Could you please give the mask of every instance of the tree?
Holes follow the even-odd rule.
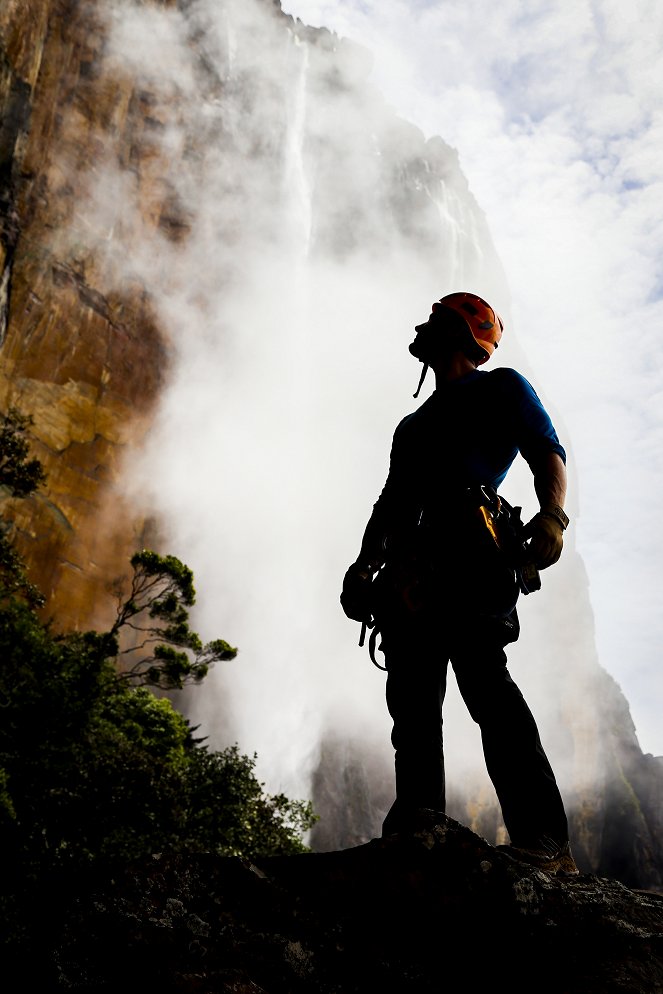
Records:
[[[16,408],[12,407],[7,414],[0,415],[0,487],[4,488],[12,497],[28,497],[47,479],[43,467],[37,457],[29,458],[29,442],[26,436],[28,428],[33,424],[33,417],[21,414]]]
[[[53,636],[26,604],[15,601],[0,608],[0,712],[0,845],[31,872],[110,859],[133,860],[157,852],[202,852],[247,856],[294,853],[306,850],[301,837],[315,820],[309,803],[268,796],[254,774],[254,760],[240,754],[237,745],[216,753],[194,737],[195,731],[167,698],[158,698],[146,686],[135,686],[118,677],[106,632]]]
[[[234,660],[238,651],[221,638],[205,644],[189,624],[189,608],[196,602],[192,571],[175,557],[144,550],[133,555],[129,596],[118,594],[117,618],[109,631],[57,634],[35,613],[41,599],[32,595],[23,564],[5,530],[0,541],[0,716],[0,844],[16,869],[35,880],[45,868],[86,865],[105,858],[129,860],[157,852],[207,852],[244,857],[305,851],[303,837],[315,820],[310,803],[269,796],[254,775],[255,759],[240,754],[237,744],[220,752],[211,751],[169,699],[156,697],[149,687],[176,691],[188,682],[200,683],[215,662]],[[0,481],[10,495],[29,496],[45,477],[36,460],[30,460],[25,432],[31,421],[14,410],[0,422]]]
[[[120,650],[118,640],[118,658],[121,662],[120,678],[135,684],[150,684],[167,690],[181,689],[185,683],[201,681],[215,662],[233,659],[238,651],[221,638],[204,645],[197,633],[190,629],[188,608],[196,602],[192,571],[178,559],[171,555],[163,557],[150,550],[143,550],[132,557],[133,576],[128,599],[119,600],[116,620],[109,633],[109,641],[130,633],[132,643]]]

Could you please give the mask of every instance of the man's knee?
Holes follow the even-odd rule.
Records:
[[[513,707],[519,707],[525,700],[508,671],[506,655],[503,650],[492,648],[476,657],[467,658],[459,657],[451,658],[460,694],[471,716],[476,723],[482,724],[494,717],[504,722],[505,714]]]

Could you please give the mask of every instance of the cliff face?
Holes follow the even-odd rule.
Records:
[[[124,448],[143,434],[167,369],[167,352],[145,289],[139,284],[106,291],[95,255],[61,238],[75,216],[87,175],[103,154],[103,136],[112,135],[130,155],[136,149],[135,132],[143,123],[139,94],[127,79],[95,76],[103,40],[89,5],[48,0],[27,4],[11,2],[0,11],[1,64],[0,91],[3,125],[0,149],[0,197],[4,208],[0,233],[2,352],[0,362],[0,404],[4,410],[13,405],[34,418],[34,450],[49,475],[44,491],[13,510],[33,579],[48,597],[48,609],[65,629],[103,623],[112,607],[107,582],[126,571],[127,556],[140,541],[141,523],[122,510],[122,498],[115,486]],[[151,181],[140,155],[133,154],[133,166],[148,187]]]
[[[185,439],[167,434],[208,388],[221,429],[202,440],[205,461],[235,435],[269,467],[266,476],[237,459],[228,472],[247,510],[248,526],[221,502],[207,518],[193,501],[206,486],[224,495],[216,480],[191,480],[190,508],[196,527],[183,529],[184,542],[213,543],[224,516],[240,547],[231,565],[237,618],[245,618],[246,635],[231,635],[249,655],[249,637],[270,642],[267,614],[289,558],[322,604],[338,593],[316,588],[318,574],[342,576],[333,552],[336,508],[316,517],[329,476],[312,483],[315,452],[301,433],[302,421],[314,423],[316,446],[340,413],[323,374],[338,362],[329,343],[361,370],[353,385],[350,432],[377,419],[368,382],[378,340],[356,333],[373,322],[386,329],[391,296],[407,288],[407,321],[433,287],[467,285],[509,299],[489,232],[452,149],[397,118],[370,87],[368,53],[322,29],[307,28],[267,0],[126,4],[114,20],[111,5],[73,0],[8,0],[0,10],[0,408],[14,405],[34,417],[34,449],[48,472],[48,484],[37,496],[3,512],[14,515],[33,579],[49,598],[46,609],[64,629],[105,625],[114,607],[108,587],[136,548],[176,531],[156,483],[142,502],[131,496],[129,461],[150,438],[168,454],[197,442],[210,418],[208,406]],[[626,699],[596,659],[587,579],[570,537],[558,570],[545,584],[546,609],[531,613],[521,648],[530,665],[557,676],[532,706],[551,730],[563,729],[553,759],[569,803],[573,843],[581,868],[643,887],[663,888],[663,765],[639,749]],[[268,742],[301,736],[316,807],[322,817],[312,843],[320,851],[362,844],[377,834],[393,790],[389,745],[377,752],[358,720],[352,735],[329,724],[314,742],[304,742],[300,705],[292,691]],[[504,832],[489,783],[464,776],[451,781],[450,813],[492,842]],[[323,530],[330,539],[313,564],[297,551],[278,508],[297,503],[299,544],[317,550]],[[319,624],[296,629],[306,663],[320,649]],[[253,671],[245,708],[255,724],[256,685],[277,669],[268,653],[263,671]],[[347,297],[359,315],[349,332],[332,312],[336,296]],[[272,643],[284,640],[283,619],[305,614],[297,602],[271,610],[279,622]],[[234,734],[244,701],[233,698],[224,715]],[[193,379],[195,390],[182,400],[170,390],[179,377]],[[308,295],[300,287],[314,287],[307,322],[293,320]],[[242,571],[253,531],[262,557]],[[361,477],[360,458],[345,471]],[[276,433],[287,441],[274,455]],[[238,357],[248,357],[242,380]],[[314,385],[297,395],[298,381]]]

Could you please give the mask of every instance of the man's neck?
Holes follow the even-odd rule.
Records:
[[[439,360],[431,365],[434,371],[436,379],[436,386],[440,387],[449,382],[460,378],[475,370],[476,366],[463,352],[457,351],[450,355]]]

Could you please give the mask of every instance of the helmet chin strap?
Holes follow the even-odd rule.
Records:
[[[430,365],[426,362],[424,362],[423,368],[417,389],[413,396],[416,399],[418,396]]]

